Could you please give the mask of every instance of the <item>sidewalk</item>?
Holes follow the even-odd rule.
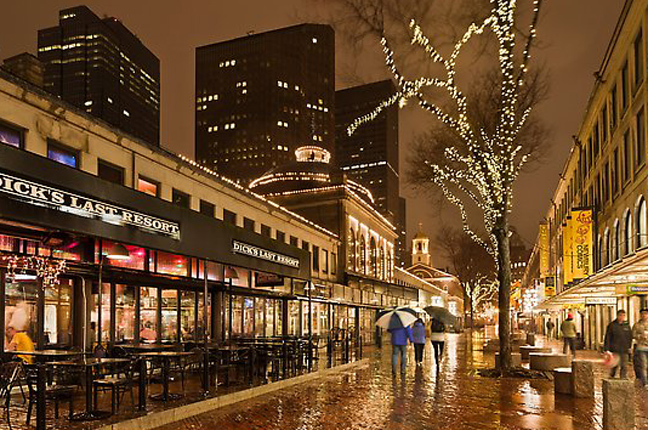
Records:
[[[554,399],[553,383],[547,380],[495,379],[476,376],[475,369],[493,366],[493,354],[484,354],[481,348],[484,338],[474,337],[470,343],[465,335],[448,335],[444,360],[439,371],[435,369],[428,344],[424,366],[418,369],[412,362],[413,354],[411,350],[408,372],[405,377],[392,378],[390,363],[390,347],[374,353],[366,367],[356,368],[213,411],[163,427],[160,430],[239,429],[288,430],[332,429],[397,430],[443,429],[462,430],[600,430],[602,418],[600,379],[597,383],[597,397],[593,399],[574,399],[568,396]],[[637,390],[638,430],[648,429],[648,392]],[[584,358],[597,359],[595,352],[583,352]],[[596,363],[597,374],[602,376],[604,369],[602,364]]]

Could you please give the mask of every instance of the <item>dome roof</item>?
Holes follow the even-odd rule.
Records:
[[[249,188],[253,191],[262,195],[278,194],[296,191],[309,190],[327,187],[333,185],[332,178],[336,176],[341,177],[343,172],[330,164],[330,152],[322,148],[314,146],[302,146],[295,151],[296,160],[276,167],[270,170],[250,183]],[[367,188],[347,179],[346,185],[368,203],[374,204],[373,197]]]
[[[429,236],[424,233],[422,229],[422,223],[419,223],[419,229],[418,231],[413,238],[414,240],[419,239],[425,239],[429,240]]]

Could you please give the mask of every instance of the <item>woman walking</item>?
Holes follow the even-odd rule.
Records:
[[[426,340],[426,328],[423,320],[419,318],[415,322],[412,329],[412,334],[415,352],[415,361],[417,366],[422,366],[423,362],[423,356]]]
[[[437,366],[437,370],[438,370],[442,357],[444,348],[445,336],[445,326],[442,322],[435,318],[433,318],[430,324],[431,340],[435,355],[435,359]]]

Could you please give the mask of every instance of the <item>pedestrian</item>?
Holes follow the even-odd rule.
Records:
[[[620,309],[615,320],[608,324],[605,335],[604,345],[604,349],[617,355],[619,359],[618,364],[612,367],[610,375],[613,379],[616,375],[617,369],[620,369],[620,378],[627,379],[627,371],[626,367],[629,353],[632,343],[632,331],[626,319],[626,312]]]
[[[412,330],[410,326],[392,329],[387,330],[391,333],[392,353],[392,373],[395,375],[397,371],[399,360],[400,358],[401,374],[404,375],[406,371],[407,361],[407,346],[409,342],[413,343]]]
[[[551,319],[549,319],[546,324],[547,332],[547,337],[550,339],[552,336],[555,325]]]
[[[417,366],[421,366],[423,363],[423,357],[426,340],[426,328],[423,320],[419,318],[415,322],[412,328],[412,334],[415,353],[415,361]]]
[[[576,326],[573,320],[573,315],[569,312],[567,319],[563,321],[560,328],[561,334],[563,338],[563,354],[567,354],[568,350],[569,349],[574,357],[576,356],[575,342],[577,334]]]
[[[634,356],[634,360],[636,360],[635,367],[638,371],[637,377],[640,381],[642,387],[646,387],[648,380],[648,308],[643,308],[640,312],[641,319],[633,326],[632,331],[633,338],[636,344],[636,350]]]
[[[437,365],[437,370],[442,358],[444,349],[445,335],[445,327],[444,323],[437,319],[433,318],[430,323],[431,341],[433,348],[435,356],[435,361]]]

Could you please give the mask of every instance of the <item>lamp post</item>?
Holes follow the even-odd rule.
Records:
[[[125,261],[130,259],[130,255],[125,246],[117,243],[113,244],[110,250],[104,250],[102,242],[99,265],[98,282],[98,321],[97,328],[98,334],[97,339],[99,339],[98,344],[101,344],[100,334],[101,334],[102,287],[103,279],[102,281],[104,259],[120,261]],[[87,344],[88,332],[87,327],[88,323],[86,314],[85,319],[86,320],[84,338],[84,350],[87,350]],[[88,307],[87,296],[85,298],[85,309],[87,310]],[[85,295],[85,289],[84,291],[84,297]]]

